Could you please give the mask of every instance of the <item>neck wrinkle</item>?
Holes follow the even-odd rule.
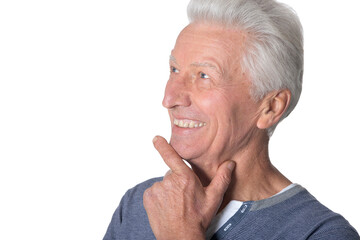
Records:
[[[255,136],[248,143],[245,148],[243,148],[231,157],[230,159],[236,162],[236,166],[233,173],[231,182],[224,196],[223,201],[218,211],[219,213],[231,200],[246,201],[255,201],[264,199],[276,194],[291,183],[288,179],[277,170],[271,163],[268,151],[269,138],[266,133]],[[217,169],[214,169],[214,166],[200,166],[196,164],[191,164],[194,171],[198,176],[204,187],[208,186],[215,174]],[[224,160],[229,160],[229,158]]]

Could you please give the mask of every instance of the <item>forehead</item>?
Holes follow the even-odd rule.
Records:
[[[198,61],[202,58],[212,58],[222,62],[223,63],[235,61],[238,58],[243,54],[245,35],[240,30],[227,28],[220,25],[201,23],[192,23],[186,27],[179,35],[171,55],[178,60],[181,59],[182,61],[191,60],[189,59]]]

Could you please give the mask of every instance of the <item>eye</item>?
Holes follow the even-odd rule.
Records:
[[[200,78],[204,79],[208,79],[210,77],[208,75],[202,72],[200,72]]]
[[[177,73],[180,71],[178,69],[172,66],[170,68],[172,73]]]

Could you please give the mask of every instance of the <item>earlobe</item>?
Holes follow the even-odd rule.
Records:
[[[257,127],[260,129],[266,129],[274,125],[280,120],[282,116],[285,112],[289,105],[291,97],[291,92],[287,89],[282,89],[284,90],[274,91],[270,93],[264,98],[262,106],[262,110],[258,119],[257,123]]]

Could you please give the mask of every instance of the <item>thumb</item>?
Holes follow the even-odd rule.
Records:
[[[209,205],[217,209],[213,211],[217,211],[218,206],[219,207],[223,199],[223,197],[228,187],[231,182],[231,179],[232,173],[235,167],[235,162],[230,160],[221,164],[217,171],[215,176],[212,180],[208,187],[206,188],[206,192],[207,198]]]

